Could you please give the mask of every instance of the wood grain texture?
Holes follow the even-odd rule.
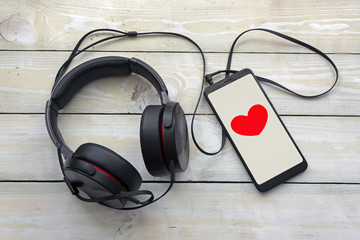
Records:
[[[114,0],[103,2],[92,0],[84,2],[64,1],[12,1],[6,0],[0,2],[0,49],[25,50],[67,50],[72,49],[76,41],[85,33],[96,28],[115,28],[124,30],[151,31],[173,31],[187,35],[197,41],[207,51],[223,52],[228,50],[231,43],[237,34],[249,28],[260,27],[270,28],[301,39],[322,49],[326,52],[360,52],[359,36],[360,32],[360,21],[359,17],[360,7],[359,1],[355,0],[328,1],[310,1],[262,0],[255,3],[240,1],[187,1],[133,1],[127,2]],[[159,39],[136,40],[130,41],[124,41],[119,44],[104,46],[104,49],[147,51],[151,50],[162,51],[167,50],[182,51],[195,50],[184,41],[165,39],[159,43]],[[279,40],[269,41],[269,35],[255,33],[250,36],[245,36],[243,43],[238,50],[254,52],[263,51],[269,52],[280,51],[292,52],[303,51]]]
[[[53,52],[0,52],[0,76],[7,76],[1,79],[0,92],[2,99],[0,106],[0,112],[11,113],[39,113],[44,111],[45,102],[49,97],[54,78],[58,69],[67,57],[69,53]],[[317,55],[299,54],[235,54],[232,69],[250,68],[257,74],[274,80],[296,91],[306,94],[316,94],[327,89],[334,82],[334,74],[327,62]],[[335,54],[330,56],[338,66],[340,73],[338,84],[331,93],[321,98],[309,100],[295,97],[273,87],[264,85],[265,90],[276,108],[279,114],[312,115],[360,115],[360,72],[358,66],[360,66],[360,55]],[[160,103],[156,92],[151,85],[137,76],[131,77],[122,77],[120,82],[114,78],[93,82],[82,89],[75,97],[65,111],[75,113],[141,113],[147,105]],[[202,66],[199,54],[193,53],[130,53],[85,53],[82,58],[75,60],[73,67],[86,60],[101,56],[113,55],[130,57],[134,56],[145,61],[157,70],[166,83],[172,100],[180,102],[186,113],[192,113],[194,109],[200,91]],[[225,68],[227,54],[210,53],[206,54],[208,73]],[[198,113],[211,113],[207,103],[203,98]]]
[[[336,182],[359,183],[360,160],[360,139],[359,118],[346,117],[342,118],[326,117],[283,117],[282,119],[309,163],[309,167],[306,172],[289,181],[294,182]],[[62,180],[61,173],[57,162],[56,151],[46,132],[43,115],[0,115],[0,161],[2,166],[0,170],[0,180]],[[75,150],[80,144],[87,142],[93,142],[104,145],[117,152],[132,163],[140,172],[144,180],[161,180],[148,174],[142,160],[139,138],[139,132],[140,116],[128,115],[113,116],[95,115],[61,115],[59,123],[64,137],[71,148]],[[177,176],[177,180],[184,181],[222,181],[229,182],[250,181],[249,176],[228,141],[222,153],[211,157],[201,154],[190,139],[190,164],[187,171]],[[219,125],[213,116],[197,116],[195,124],[195,134],[200,144],[210,151],[215,151],[220,145],[220,134]],[[190,126],[190,116],[188,116],[188,123]],[[36,169],[36,171],[29,171],[29,169]]]
[[[176,184],[173,191],[163,199],[150,207],[133,211],[117,211],[97,204],[80,202],[69,193],[64,183],[0,183],[0,191],[2,196],[0,200],[0,238],[5,239],[39,239],[46,239],[50,236],[54,239],[170,239],[255,239],[339,239],[346,235],[346,239],[358,239],[360,235],[360,220],[359,209],[360,185],[354,185],[318,185],[285,185],[266,194],[259,193],[249,184]],[[165,186],[161,184],[145,184],[144,188],[154,190],[155,194],[159,194]]]
[[[360,127],[360,4],[359,0],[319,1],[312,0],[300,1],[272,0],[246,1],[219,0],[180,1],[170,0],[148,1],[79,1],[63,0],[17,1],[1,0],[0,8],[0,239],[245,239],[360,239]],[[206,52],[207,72],[224,69],[230,44],[241,31],[257,27],[264,27],[279,31],[309,43],[329,54],[339,68],[339,83],[331,93],[319,99],[307,100],[296,98],[270,86],[264,88],[308,162],[309,168],[300,175],[264,194],[257,192],[229,142],[220,154],[211,157],[201,154],[190,139],[190,165],[186,172],[176,176],[178,182],[167,196],[153,205],[136,211],[118,211],[96,204],[82,203],[71,195],[62,179],[56,156],[56,151],[46,132],[43,113],[56,72],[78,40],[83,34],[96,28],[112,28],[141,31],[172,31],[184,34],[195,40]],[[132,76],[121,79],[109,78],[89,84],[80,91],[60,116],[60,129],[69,146],[74,149],[84,142],[95,142],[113,149],[131,162],[140,172],[146,183],[141,186],[159,195],[167,186],[167,178],[154,178],[148,174],[142,160],[139,139],[140,114],[147,105],[159,103],[156,91],[140,77]],[[305,49],[265,33],[255,32],[243,37],[236,47],[232,69],[250,68],[258,75],[272,79],[304,94],[316,94],[330,86],[333,80],[332,68],[323,59]],[[140,58],[156,69],[166,82],[171,99],[180,102],[187,114],[188,125],[200,90],[202,65],[196,48],[184,40],[170,37],[138,37],[101,45],[76,59],[73,66],[94,57],[114,55]],[[203,98],[195,123],[196,135],[201,145],[209,151],[216,151],[220,144],[220,132],[219,125]],[[93,35],[86,42],[93,42],[106,35]]]

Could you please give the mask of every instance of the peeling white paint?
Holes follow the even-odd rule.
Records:
[[[310,23],[309,26],[314,29],[318,31],[330,30],[331,31],[338,31],[347,28],[349,28],[349,25],[347,24],[323,24],[323,25],[315,23]]]
[[[50,94],[49,91],[45,90],[31,89],[18,88],[10,87],[0,87],[0,91],[10,92],[23,93],[41,94],[45,94],[48,95]]]

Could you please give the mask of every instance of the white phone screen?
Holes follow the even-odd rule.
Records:
[[[295,166],[302,162],[303,158],[280,121],[264,94],[251,74],[248,74],[243,77],[232,82],[208,94],[208,98],[229,135],[254,178],[259,185]]]

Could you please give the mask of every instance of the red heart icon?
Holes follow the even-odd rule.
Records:
[[[267,122],[268,116],[267,110],[266,110],[262,105],[258,104],[253,106],[249,109],[247,116],[241,115],[234,117],[232,121],[231,122],[231,127],[236,134],[247,136],[256,136],[260,134],[263,130]]]

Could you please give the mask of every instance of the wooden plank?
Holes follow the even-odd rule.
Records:
[[[206,0],[196,1],[172,1],[164,0],[153,2],[132,2],[126,3],[114,0],[109,1],[105,4],[99,1],[91,0],[85,3],[66,0],[60,2],[54,0],[48,1],[35,1],[27,2],[6,0],[0,2],[0,49],[13,50],[70,50],[81,36],[85,33],[96,28],[115,28],[124,30],[151,31],[172,31],[184,34],[194,39],[207,51],[227,52],[233,40],[239,33],[249,28],[262,27],[273,29],[300,39],[319,47],[326,52],[360,52],[359,36],[360,32],[360,26],[359,17],[360,5],[357,0],[328,1],[309,1],[263,0],[256,2],[256,9],[253,2],[239,2],[229,1],[211,2]],[[130,41],[122,41],[118,44],[104,46],[102,49],[146,51],[152,50],[191,51],[196,50],[186,42],[181,40],[149,38],[145,41],[138,38]],[[245,36],[239,51],[259,52],[258,51],[272,52],[277,51],[296,52],[304,50],[281,41],[266,34],[255,33],[250,36]]]
[[[259,193],[249,184],[176,184],[173,190],[163,199],[151,206],[136,211],[117,211],[98,204],[81,202],[71,195],[64,183],[0,183],[1,196],[0,201],[0,237],[8,239],[28,239],[29,237],[39,239],[61,239],[165,239],[276,239],[280,238],[287,239],[358,239],[360,235],[360,206],[359,202],[360,192],[360,185],[306,185],[288,184],[266,194]],[[165,187],[161,184],[145,184],[144,188],[154,190],[155,194],[159,194]]]
[[[309,167],[307,171],[292,179],[291,182],[333,182],[360,183],[360,148],[360,131],[359,127],[360,118],[356,117],[283,117],[282,119],[309,163]],[[1,114],[0,119],[0,158],[1,165],[0,172],[0,180],[58,180],[62,179],[56,156],[56,151],[47,134],[43,115],[11,115]],[[80,144],[87,142],[95,142],[103,145],[117,152],[134,165],[145,180],[167,180],[167,178],[159,179],[148,174],[142,160],[139,138],[139,132],[140,116],[128,115],[107,116],[101,115],[61,115],[59,123],[64,137],[71,148],[75,150]],[[184,173],[177,175],[177,180],[184,181],[219,181],[234,182],[250,180],[241,162],[228,142],[222,152],[215,156],[206,156],[199,152],[195,147],[192,140],[190,140],[190,162],[188,170]],[[219,125],[213,116],[197,116],[195,124],[195,134],[200,144],[209,151],[216,151],[220,144],[220,134]],[[188,124],[190,124],[190,116],[188,116]]]
[[[360,239],[360,161],[360,107],[359,67],[360,63],[360,5],[358,0],[314,1],[260,0],[256,2],[212,1],[205,0],[189,1],[162,0],[150,2],[139,1],[123,2],[112,0],[104,2],[94,1],[16,1],[2,0],[0,4],[0,200],[0,239],[58,239],[227,239]],[[339,68],[340,74],[339,84],[330,94],[322,98],[309,101],[295,98],[269,86],[264,87],[283,119],[309,164],[307,171],[265,194],[258,193],[229,143],[220,154],[211,157],[201,154],[190,139],[190,164],[186,173],[178,174],[174,188],[166,197],[155,204],[141,210],[120,212],[100,205],[83,203],[72,196],[63,182],[45,182],[62,180],[56,157],[56,152],[46,132],[43,113],[55,74],[79,38],[87,31],[105,27],[142,31],[172,31],[185,34],[197,41],[206,52],[208,72],[224,69],[231,42],[241,31],[255,27],[270,28],[300,39],[328,52]],[[139,77],[126,77],[120,82],[112,78],[90,84],[81,91],[64,112],[73,114],[60,115],[60,126],[67,143],[74,149],[83,142],[98,142],[118,152],[136,166],[145,181],[167,181],[169,178],[154,178],[147,173],[140,151],[139,134],[140,114],[147,105],[159,103],[156,92]],[[307,50],[264,33],[254,33],[245,36],[235,49],[239,53],[234,55],[233,69],[252,68],[258,75],[270,78],[302,93],[313,94],[331,84],[333,72],[325,61]],[[75,64],[99,56],[109,55],[134,56],[146,61],[158,71],[167,84],[171,98],[181,103],[187,114],[192,113],[199,93],[202,68],[199,55],[190,43],[176,38],[138,37],[99,46],[95,50],[108,52],[93,52],[83,55]],[[195,127],[200,144],[210,151],[217,149],[220,144],[219,125],[213,115],[198,115]],[[151,189],[158,197],[168,184],[156,182],[143,184],[142,189]],[[199,114],[212,114],[204,99],[199,108]],[[87,43],[97,41],[98,35],[89,39]],[[188,125],[192,118],[187,115]]]
[[[23,113],[43,112],[45,103],[49,97],[52,84],[57,71],[68,55],[68,53],[53,52],[0,52],[0,76],[2,76],[0,91],[2,98],[0,105],[0,112]],[[333,72],[324,60],[317,55],[297,54],[235,54],[234,59],[233,69],[251,68],[258,75],[270,78],[283,84],[296,91],[306,94],[316,94],[329,87],[333,80]],[[297,98],[272,87],[264,86],[267,93],[280,114],[313,115],[360,115],[360,109],[360,76],[358,66],[360,66],[360,55],[335,54],[330,56],[339,67],[340,74],[339,83],[331,93],[324,97],[318,99],[308,100]],[[149,104],[158,104],[159,100],[156,92],[149,84],[137,77],[123,77],[121,83],[114,78],[92,83],[83,88],[75,97],[66,111],[76,113],[140,113]],[[74,66],[85,60],[106,55],[119,55],[129,57],[135,56],[147,62],[157,70],[166,83],[172,100],[180,102],[186,113],[192,113],[196,103],[200,89],[202,68],[199,54],[179,53],[130,53],[86,53],[81,59],[74,61]],[[206,57],[208,62],[208,73],[225,68],[227,54],[207,53]],[[204,99],[203,99],[199,108],[199,113],[212,113]]]

